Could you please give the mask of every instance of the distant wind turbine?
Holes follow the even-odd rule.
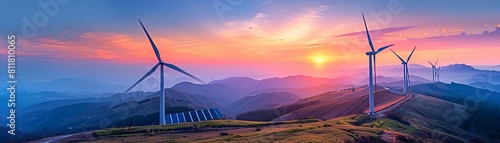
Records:
[[[440,82],[440,75],[441,67],[440,65],[437,69],[436,67],[436,77],[438,82]]]
[[[164,125],[166,124],[165,117],[165,103],[164,82],[164,66],[165,66],[179,72],[188,76],[194,79],[199,82],[204,83],[206,83],[204,81],[188,73],[176,66],[172,64],[163,62],[160,55],[159,51],[148,32],[142,22],[139,19],[139,22],[142,28],[147,36],[152,47],[158,60],[158,63],[151,69],[141,78],[133,85],[123,93],[127,93],[134,87],[139,83],[150,75],[160,66],[160,106],[159,121],[159,125]]]
[[[432,82],[435,83],[437,79],[436,80],[436,76],[437,72],[435,71],[437,71],[436,66],[438,62],[439,58],[434,64],[429,61],[428,62],[432,67],[432,72],[433,76],[432,74],[433,78],[432,76]]]
[[[384,50],[389,47],[393,46],[395,44],[392,44],[379,48],[376,52],[374,47],[370,36],[369,33],[364,15],[362,12],[362,15],[366,32],[370,48],[371,48],[371,51],[367,52],[366,53],[366,54],[369,58],[369,115],[374,115],[374,96],[373,77],[373,68],[377,66],[375,66],[376,60],[376,54],[383,51]],[[372,62],[373,59],[373,64]]]
[[[409,74],[408,64],[412,55],[416,48],[416,45],[408,57],[406,61],[401,58],[398,54],[391,49],[392,52],[401,60],[403,67],[403,91],[406,95],[407,91],[407,89],[410,85]]]

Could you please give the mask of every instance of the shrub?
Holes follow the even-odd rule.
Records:
[[[222,132],[221,131],[220,136],[225,136],[230,135],[226,132]]]

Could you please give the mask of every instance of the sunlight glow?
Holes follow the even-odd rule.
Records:
[[[326,61],[327,63],[327,58],[323,56],[319,55],[317,55],[311,58],[313,63],[315,63],[317,65],[323,65]]]

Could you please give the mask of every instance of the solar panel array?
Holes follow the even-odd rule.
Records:
[[[168,124],[172,124],[190,122],[195,122],[209,120],[219,119],[224,118],[224,116],[221,111],[217,108],[209,108],[211,109],[206,109],[189,111],[185,112],[170,114],[166,114],[165,118],[167,123]]]

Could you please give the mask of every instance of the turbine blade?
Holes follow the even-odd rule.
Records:
[[[437,59],[434,65],[438,65],[437,64],[439,60],[440,59]]]
[[[154,72],[160,64],[161,63],[158,63],[151,69],[141,78],[134,84],[123,93],[127,93],[134,87],[143,80]]]
[[[434,63],[433,65],[429,60],[428,63],[434,67]]]
[[[407,59],[407,62],[409,62],[411,57],[414,52],[416,48],[416,45],[410,54]]]
[[[372,52],[375,52],[375,50],[370,36],[369,33],[366,22],[363,12],[362,15],[363,19],[366,32],[368,40],[370,47],[372,50]]]
[[[389,44],[391,45],[388,45],[384,47],[379,48],[376,53],[377,53],[381,52],[387,48],[392,47],[390,46],[394,46],[394,44]]]
[[[166,63],[161,63],[164,65],[174,70],[184,74],[192,78],[201,83],[206,84],[206,82],[190,74],[176,66],[172,64]]]
[[[162,62],[159,50],[158,49],[150,36],[148,32],[143,24],[139,18],[139,22],[141,26],[146,34],[149,40],[150,44],[151,44],[154,51],[159,62]]]
[[[406,62],[396,53],[391,49],[390,50],[404,63]]]

